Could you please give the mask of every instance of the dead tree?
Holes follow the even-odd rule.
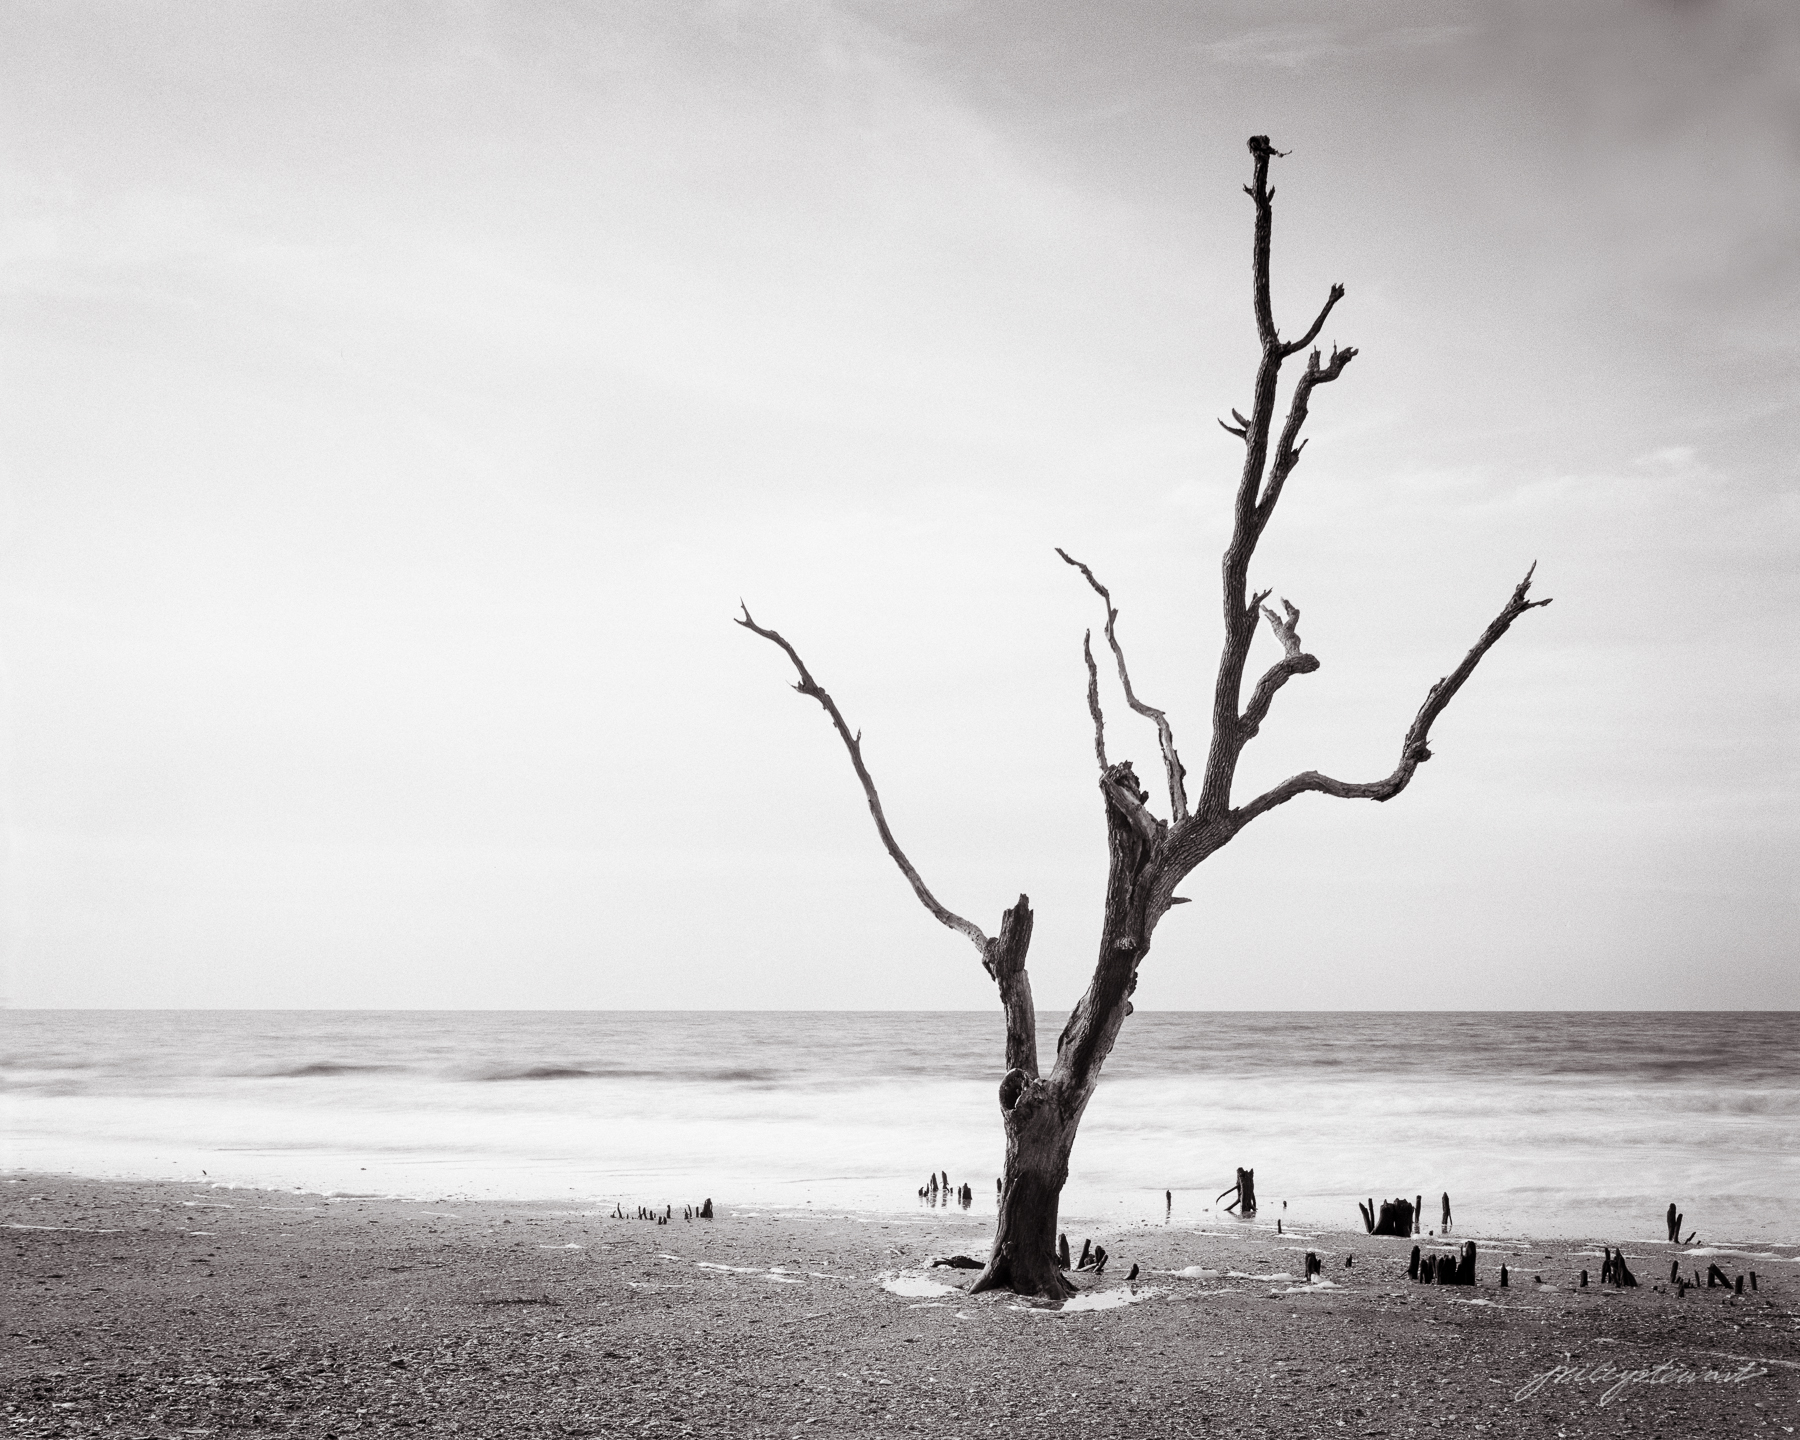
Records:
[[[862,754],[861,739],[785,637],[756,623],[746,607],[737,623],[780,647],[797,670],[796,691],[820,703],[845,746],[885,848],[931,915],[972,942],[997,988],[1006,1023],[1005,1071],[998,1090],[1006,1138],[1005,1172],[993,1249],[975,1290],[1002,1288],[1059,1299],[1072,1291],[1057,1265],[1058,1204],[1078,1126],[1122,1025],[1156,926],[1171,907],[1186,900],[1175,890],[1194,869],[1258,818],[1306,793],[1386,802],[1401,793],[1430,756],[1430,729],[1493,645],[1531,608],[1529,571],[1459,664],[1431,687],[1400,743],[1398,760],[1387,775],[1360,783],[1305,770],[1238,804],[1232,796],[1240,755],[1265,722],[1278,693],[1290,680],[1320,668],[1299,637],[1299,609],[1283,598],[1280,613],[1267,605],[1271,590],[1250,590],[1249,571],[1259,542],[1306,445],[1300,434],[1317,389],[1339,379],[1358,352],[1333,346],[1327,360],[1314,345],[1345,289],[1334,284],[1317,316],[1298,338],[1285,341],[1278,332],[1271,298],[1270,259],[1273,213],[1269,167],[1278,154],[1264,135],[1248,141],[1253,163],[1252,301],[1260,353],[1249,412],[1222,426],[1245,445],[1229,540],[1222,562],[1223,646],[1214,680],[1210,737],[1197,795],[1193,797],[1167,714],[1138,697],[1129,675],[1111,594],[1088,566],[1061,551],[1105,605],[1104,632],[1129,708],[1155,725],[1170,809],[1167,819],[1154,814],[1130,760],[1109,761],[1090,631],[1084,645],[1100,798],[1108,835],[1109,871],[1094,976],[1060,1034],[1052,1064],[1040,1067],[1032,991],[1025,965],[1034,919],[1026,895],[1004,912],[993,936],[938,901],[893,837]],[[1246,704],[1242,694],[1252,643],[1265,618],[1283,653],[1256,681]],[[1284,364],[1303,353],[1307,356],[1278,425],[1278,386]]]

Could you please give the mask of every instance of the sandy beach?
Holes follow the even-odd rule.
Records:
[[[1715,1261],[1734,1277],[1757,1270],[1756,1291],[1667,1288],[1673,1246],[1625,1241],[1638,1289],[1578,1285],[1582,1267],[1598,1282],[1598,1244],[1482,1241],[1474,1289],[1409,1284],[1410,1242],[1345,1233],[1282,1234],[1207,1218],[1069,1235],[1106,1245],[1108,1269],[1060,1314],[1003,1295],[967,1296],[970,1273],[926,1266],[934,1254],[984,1254],[992,1220],[951,1210],[882,1217],[741,1210],[716,1202],[716,1219],[655,1223],[573,1204],[458,1203],[15,1174],[0,1185],[6,1246],[5,1423],[14,1436],[462,1434],[481,1436],[1040,1435],[1730,1435],[1800,1429],[1800,1270],[1790,1246],[1683,1258],[1684,1275]],[[1319,1255],[1324,1283],[1303,1284],[1306,1250]]]

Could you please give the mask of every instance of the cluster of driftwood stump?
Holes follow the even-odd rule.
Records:
[[[1404,1237],[1418,1234],[1422,1221],[1422,1195],[1409,1202],[1403,1197],[1381,1203],[1378,1211],[1373,1199],[1358,1204],[1367,1232],[1371,1234]],[[1441,1198],[1441,1218],[1437,1234],[1446,1235],[1451,1231],[1452,1217],[1450,1198],[1446,1191]]]
[[[1477,1248],[1473,1240],[1463,1243],[1460,1253],[1423,1253],[1417,1244],[1413,1247],[1409,1263],[1409,1279],[1425,1284],[1473,1286],[1476,1282],[1476,1268]],[[1508,1284],[1503,1265],[1501,1285]]]
[[[653,1207],[638,1206],[633,1216],[626,1216],[621,1203],[616,1203],[612,1218],[645,1220],[661,1225],[672,1223],[672,1205],[666,1205],[660,1212]],[[701,1206],[684,1206],[684,1220],[691,1221],[697,1219],[714,1220],[713,1203],[709,1196]]]
[[[974,1197],[972,1186],[965,1183],[953,1189],[950,1184],[947,1171],[931,1173],[926,1186],[919,1187],[918,1196],[932,1206],[958,1204],[965,1210],[971,1207]]]

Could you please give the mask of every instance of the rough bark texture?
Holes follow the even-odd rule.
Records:
[[[1110,861],[1093,979],[1062,1031],[1049,1075],[1040,1074],[1027,957],[1034,919],[1025,895],[1005,913],[994,937],[940,903],[898,845],[861,754],[861,741],[788,641],[743,613],[738,623],[784,650],[799,675],[796,691],[820,702],[848,752],[882,843],[930,914],[971,941],[998,989],[1005,1020],[1005,1072],[998,1089],[1008,1149],[995,1244],[976,1289],[1003,1287],[1056,1299],[1071,1293],[1055,1257],[1058,1203],[1078,1125],[1124,1022],[1156,925],[1181,898],[1174,891],[1192,870],[1253,820],[1305,792],[1385,801],[1400,793],[1427,759],[1430,727],[1514,620],[1547,601],[1529,601],[1530,571],[1457,667],[1432,687],[1403,738],[1396,768],[1379,780],[1348,783],[1311,770],[1297,774],[1238,807],[1231,796],[1238,760],[1289,680],[1320,668],[1299,635],[1300,610],[1284,598],[1279,612],[1266,604],[1271,591],[1250,592],[1249,571],[1256,548],[1307,442],[1300,436],[1318,387],[1337,381],[1358,352],[1333,346],[1328,360],[1312,347],[1345,291],[1334,284],[1313,322],[1297,340],[1282,340],[1270,293],[1274,197],[1268,171],[1278,153],[1264,136],[1252,137],[1252,308],[1261,349],[1248,416],[1232,410],[1236,425],[1220,423],[1246,446],[1233,506],[1231,537],[1220,564],[1224,642],[1214,680],[1210,738],[1198,798],[1190,803],[1173,725],[1165,712],[1141,700],[1131,680],[1111,593],[1086,564],[1059,550],[1082,574],[1105,605],[1104,633],[1127,705],[1155,725],[1171,819],[1158,819],[1130,761],[1109,762],[1091,631],[1083,647]],[[1242,693],[1252,643],[1264,618],[1283,653],[1258,679],[1247,703]],[[1282,365],[1310,348],[1278,431],[1276,423]]]

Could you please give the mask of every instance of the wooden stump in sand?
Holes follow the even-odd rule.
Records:
[[[1381,1203],[1379,1214],[1371,1233],[1385,1236],[1409,1237],[1414,1231],[1414,1210],[1412,1204],[1401,1198]]]
[[[1416,1232],[1415,1207],[1402,1197],[1394,1200],[1381,1202],[1378,1213],[1373,1199],[1366,1203],[1358,1202],[1367,1233],[1406,1238]]]
[[[1257,1208],[1254,1187],[1254,1170],[1238,1167],[1236,1171],[1236,1180],[1233,1186],[1220,1193],[1215,1202],[1236,1191],[1236,1197],[1231,1204],[1225,1207],[1228,1213],[1234,1210],[1242,1217],[1254,1214]]]

